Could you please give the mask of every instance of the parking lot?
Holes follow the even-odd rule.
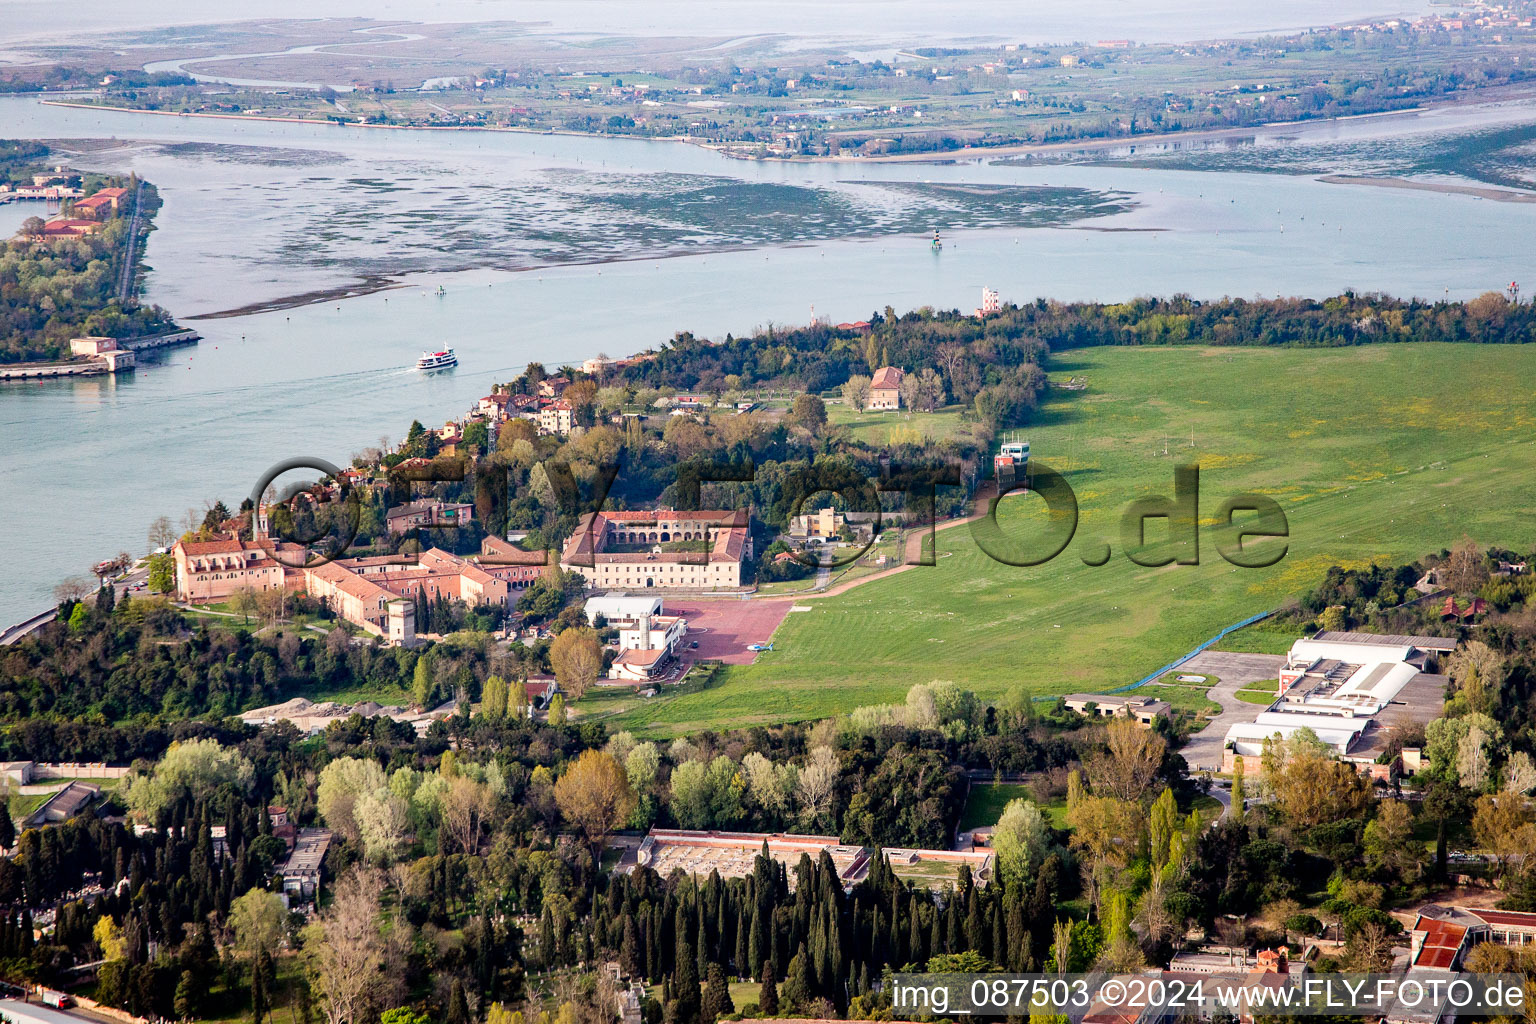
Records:
[[[680,658],[687,661],[718,660],[728,664],[751,664],[757,655],[745,649],[748,644],[769,642],[773,633],[789,610],[790,602],[730,599],[678,601],[666,598],[665,613],[680,615],[688,620],[689,632],[679,652]],[[698,642],[697,650],[689,645]]]

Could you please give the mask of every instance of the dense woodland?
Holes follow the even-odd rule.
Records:
[[[1370,781],[1304,733],[1266,749],[1262,782],[1241,771],[1219,822],[1176,751],[1179,729],[1087,721],[1020,688],[992,704],[944,681],[913,686],[905,700],[816,723],[697,734],[665,743],[569,721],[564,705],[530,719],[520,683],[538,655],[464,634],[416,653],[353,645],[268,626],[258,634],[195,627],[157,599],[84,601],[1,657],[5,757],[136,757],[135,771],[112,796],[106,816],[23,833],[0,877],[0,972],[57,983],[71,964],[105,958],[93,991],[110,1004],[167,1017],[288,1015],[331,1022],[612,1020],[615,1001],[605,962],[646,985],[645,1019],[679,1024],[775,1013],[878,1019],[889,1012],[882,975],[910,965],[941,970],[1130,969],[1166,960],[1193,928],[1248,947],[1325,938],[1320,969],[1381,967],[1400,928],[1389,910],[1424,899],[1444,883],[1455,847],[1487,852],[1477,869],[1504,889],[1505,906],[1536,908],[1536,886],[1522,854],[1536,837],[1527,795],[1536,788],[1536,621],[1529,575],[1506,567],[1524,560],[1464,543],[1408,566],[1331,571],[1285,615],[1285,628],[1385,628],[1456,634],[1465,643],[1441,668],[1453,681],[1446,708],[1419,738],[1429,766],[1398,794]],[[846,892],[826,858],[786,867],[761,856],[747,879],[607,873],[600,849],[613,831],[664,826],[829,833],[863,846],[947,847],[973,783],[964,770],[1020,772],[1029,783],[997,824],[997,877],[983,888],[963,870],[933,886],[901,879],[882,865]],[[430,701],[454,692],[481,703],[418,734],[405,724],[352,717],[309,739],[282,725],[257,732],[226,716],[284,696],[389,682]],[[282,848],[264,806],[337,832],[326,866],[327,895],[313,915],[288,915],[271,891]],[[1481,615],[1436,622],[1444,594],[1423,601],[1411,585],[1430,570],[1463,606],[1482,596]],[[1490,946],[1473,952],[1483,962],[1523,968],[1516,953]],[[732,998],[728,983],[750,981],[754,999]],[[211,826],[223,826],[229,856],[217,854]]]

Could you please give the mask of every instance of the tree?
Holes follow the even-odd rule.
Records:
[[[1465,537],[1454,547],[1444,566],[1444,577],[1449,588],[1456,593],[1475,593],[1490,576],[1480,547],[1469,537]]]
[[[786,419],[787,424],[792,427],[798,427],[814,434],[824,429],[827,423],[826,406],[818,396],[807,393],[796,395]]]
[[[318,928],[312,930],[306,939],[305,949],[310,959],[326,1024],[366,1024],[380,990],[379,977],[386,967],[388,949],[379,927],[380,895],[384,888],[384,878],[376,869],[354,868],[336,884],[332,904],[320,915]]]
[[[571,700],[578,700],[597,679],[602,668],[602,646],[595,629],[584,626],[566,629],[556,636],[549,649],[549,659],[561,691],[570,695]]]
[[[424,710],[435,694],[435,682],[432,675],[430,656],[424,653],[417,658],[413,671],[413,679],[411,689],[411,699],[414,707]]]
[[[178,1019],[184,1021],[190,1021],[196,1017],[199,1007],[199,994],[203,986],[199,984],[192,971],[184,969],[179,980],[173,997],[173,1009]]]
[[[486,720],[498,723],[505,720],[507,711],[509,691],[506,683],[500,675],[492,674],[485,681],[482,688],[482,698],[480,713]]]
[[[1119,717],[1111,721],[1106,728],[1106,752],[1089,760],[1089,775],[1096,793],[1134,802],[1141,800],[1160,773],[1167,746],[1166,741],[1151,729],[1145,728],[1128,717]]]
[[[173,744],[147,774],[133,774],[126,779],[124,798],[130,811],[141,820],[152,821],[161,810],[186,797],[196,798],[211,794],[225,785],[240,793],[249,792],[254,780],[255,771],[251,761],[236,748],[224,746],[212,738],[184,740]]]
[[[157,593],[169,593],[175,590],[176,583],[175,564],[173,557],[167,553],[149,555],[147,562],[148,566],[147,585],[150,590]]]
[[[704,1024],[712,1024],[720,1018],[735,1011],[734,1003],[730,995],[728,984],[723,967],[718,963],[712,962],[708,965],[707,982],[702,995],[700,1018]]]
[[[1319,614],[1317,621],[1320,630],[1329,631],[1344,631],[1348,628],[1347,611],[1343,605],[1332,605],[1327,607]]]
[[[760,1013],[766,1017],[778,1016],[779,1008],[778,992],[771,961],[765,959],[762,964],[760,975],[760,986],[758,1002]]]
[[[799,774],[798,791],[807,821],[813,825],[818,822],[827,810],[840,775],[840,764],[837,755],[829,746],[818,746],[811,754]]]
[[[469,1012],[466,993],[462,979],[454,978],[451,988],[444,1020],[444,1024],[471,1024],[472,1019]]]
[[[565,701],[562,695],[556,692],[548,705],[548,723],[553,726],[562,726],[566,724],[567,717]]]
[[[148,530],[147,539],[152,552],[160,548],[168,549],[175,544],[178,536],[169,517],[162,515],[153,520]]]
[[[1243,757],[1239,755],[1234,758],[1234,770],[1230,798],[1230,817],[1237,822],[1242,822],[1246,812],[1245,766]]]
[[[845,405],[857,412],[864,411],[869,401],[872,380],[867,376],[857,374],[850,377],[840,388]]]
[[[1489,850],[1501,865],[1508,865],[1527,855],[1536,845],[1536,826],[1531,823],[1525,799],[1522,795],[1504,792],[1493,794],[1486,794],[1478,798],[1472,820],[1473,832],[1480,846]]]
[[[1032,877],[1035,869],[1045,857],[1050,845],[1050,827],[1042,812],[1031,800],[1015,799],[1007,804],[997,824],[993,840],[998,872],[1009,884],[1021,883]]]
[[[270,953],[264,948],[259,951],[251,973],[251,999],[253,1024],[261,1024],[271,1009],[271,990],[275,980],[275,969]]]
[[[1311,729],[1303,728],[1284,739],[1272,739],[1265,742],[1263,760],[1265,781],[1274,798],[1274,803],[1290,824],[1306,828],[1327,822],[1361,818],[1372,800],[1370,782],[1352,766],[1340,762]]]
[[[558,779],[554,788],[556,802],[566,819],[579,827],[592,842],[600,846],[607,835],[625,821],[636,805],[636,797],[625,770],[614,757],[604,751],[589,749],[581,754]]]
[[[41,237],[44,233],[46,223],[43,218],[34,215],[24,219],[20,226],[20,233],[29,238],[35,239]]]
[[[279,948],[287,934],[288,912],[281,898],[277,894],[258,888],[252,888],[231,903],[229,919],[235,933],[235,947],[254,961],[262,951],[273,951]]]
[[[1403,800],[1384,800],[1379,803],[1376,817],[1366,825],[1362,839],[1362,845],[1367,864],[1374,868],[1385,870],[1404,877],[1411,871],[1416,871],[1424,845],[1412,843],[1412,813]]]
[[[370,759],[343,757],[331,761],[321,772],[316,792],[316,807],[327,825],[345,838],[356,841],[362,837],[356,815],[357,805],[363,798],[380,790],[388,791],[389,780],[378,763]]]
[[[53,593],[56,604],[62,604],[81,601],[96,588],[88,578],[81,576],[72,576],[62,581],[54,587]]]
[[[485,784],[478,782],[463,775],[456,775],[451,780],[442,802],[441,821],[443,830],[452,838],[461,852],[471,855],[478,853],[481,824],[490,807],[490,794]]]

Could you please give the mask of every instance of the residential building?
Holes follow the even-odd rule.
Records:
[[[538,384],[538,394],[543,397],[553,399],[559,398],[570,385],[572,381],[567,377],[563,376],[547,377]]]
[[[647,511],[609,511],[585,514],[563,549],[560,562],[563,570],[583,573],[590,587],[601,590],[643,588],[712,589],[739,587],[742,583],[742,563],[753,556],[747,511],[682,511],[659,509]]]
[[[118,210],[128,193],[127,189],[119,187],[107,187],[99,190],[88,198],[76,200],[72,207],[72,212],[78,215],[83,213],[87,216],[103,219]]]
[[[399,535],[411,530],[421,528],[443,528],[450,529],[469,524],[473,520],[474,508],[471,504],[446,502],[433,498],[415,501],[390,508],[386,514],[386,525],[390,535]]]
[[[871,382],[869,397],[866,408],[870,410],[895,410],[900,408],[900,385],[904,376],[903,370],[888,366],[877,369]]]
[[[826,540],[836,538],[845,526],[844,516],[833,508],[828,507],[816,511],[792,517],[790,527],[790,535],[797,539],[807,539]]]
[[[535,417],[538,428],[538,433],[542,436],[568,436],[573,426],[572,406],[563,400],[555,400],[540,406]]]
[[[511,589],[522,590],[555,571],[556,567],[547,550],[529,551],[499,537],[487,536],[482,541],[480,554],[473,562],[486,573],[507,583]]]
[[[463,602],[468,606],[494,605],[505,608],[509,603],[510,588],[507,582],[494,576],[469,560],[437,548],[430,548],[415,556],[415,561],[405,561],[406,556],[379,556],[336,560],[333,565],[399,597],[415,598],[419,593],[431,601],[440,597]]]
[[[56,217],[45,222],[42,232],[45,237],[81,237],[98,232],[102,229],[103,223],[99,221],[75,218]]]

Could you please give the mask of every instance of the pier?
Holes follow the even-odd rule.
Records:
[[[0,380],[30,380],[118,373],[133,369],[136,364],[136,352],[186,344],[195,344],[202,338],[195,330],[181,330],[159,335],[125,339],[74,339],[71,345],[76,354],[88,358],[40,363],[29,363],[0,366]]]

